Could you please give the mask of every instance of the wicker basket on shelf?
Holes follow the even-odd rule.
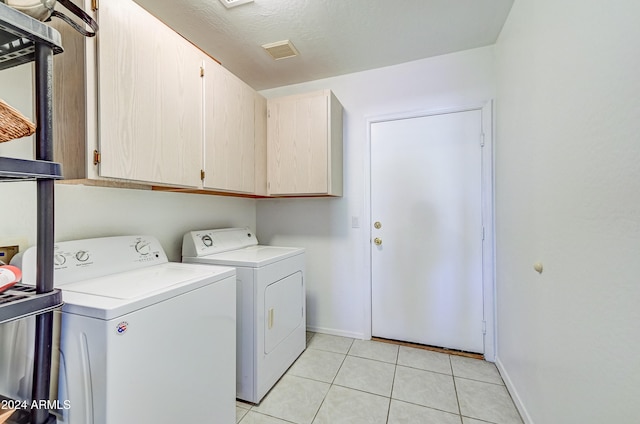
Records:
[[[20,113],[20,112],[13,108],[1,99],[0,100],[0,143],[19,138],[31,135],[35,132],[36,126]]]

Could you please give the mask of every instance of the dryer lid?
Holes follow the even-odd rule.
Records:
[[[205,256],[191,257],[183,257],[183,262],[211,264],[226,266],[257,268],[262,267],[305,253],[305,249],[298,247],[266,246],[258,245],[256,246],[251,246],[240,249]]]

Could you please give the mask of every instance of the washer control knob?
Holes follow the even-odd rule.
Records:
[[[75,255],[75,257],[78,261],[82,262],[86,262],[90,257],[89,252],[83,250],[79,250]]]
[[[135,246],[135,250],[142,255],[148,255],[150,252],[150,244],[147,240],[142,240],[137,242]]]
[[[66,262],[66,257],[62,254],[57,254],[55,255],[54,256],[54,263],[56,266],[60,266],[65,264]]]
[[[208,247],[210,247],[213,245],[213,241],[210,235],[203,235],[201,239],[204,245]]]

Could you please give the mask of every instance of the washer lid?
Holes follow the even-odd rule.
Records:
[[[63,312],[109,320],[216,282],[226,278],[235,276],[235,268],[203,266],[195,264],[166,263],[141,269],[70,283],[63,286]]]
[[[240,249],[211,255],[195,257],[183,257],[183,262],[203,263],[219,265],[252,267],[255,268],[264,266],[304,253],[304,248],[291,247],[265,246],[260,245],[256,246],[251,246]]]

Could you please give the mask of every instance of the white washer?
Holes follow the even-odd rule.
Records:
[[[64,292],[60,328],[60,357],[58,397],[62,423],[72,424],[173,423],[235,423],[235,285],[235,269],[228,267],[212,267],[169,262],[159,242],[150,236],[125,236],[62,242],[55,244],[54,284]],[[22,259],[24,281],[33,281],[35,270],[35,248],[26,250]]]
[[[237,279],[237,398],[257,404],[304,350],[306,345],[305,266],[304,248],[264,246],[259,245],[256,236],[247,228],[230,228],[225,229],[194,231],[188,233],[183,237],[182,258],[184,262],[231,266],[236,267]]]

